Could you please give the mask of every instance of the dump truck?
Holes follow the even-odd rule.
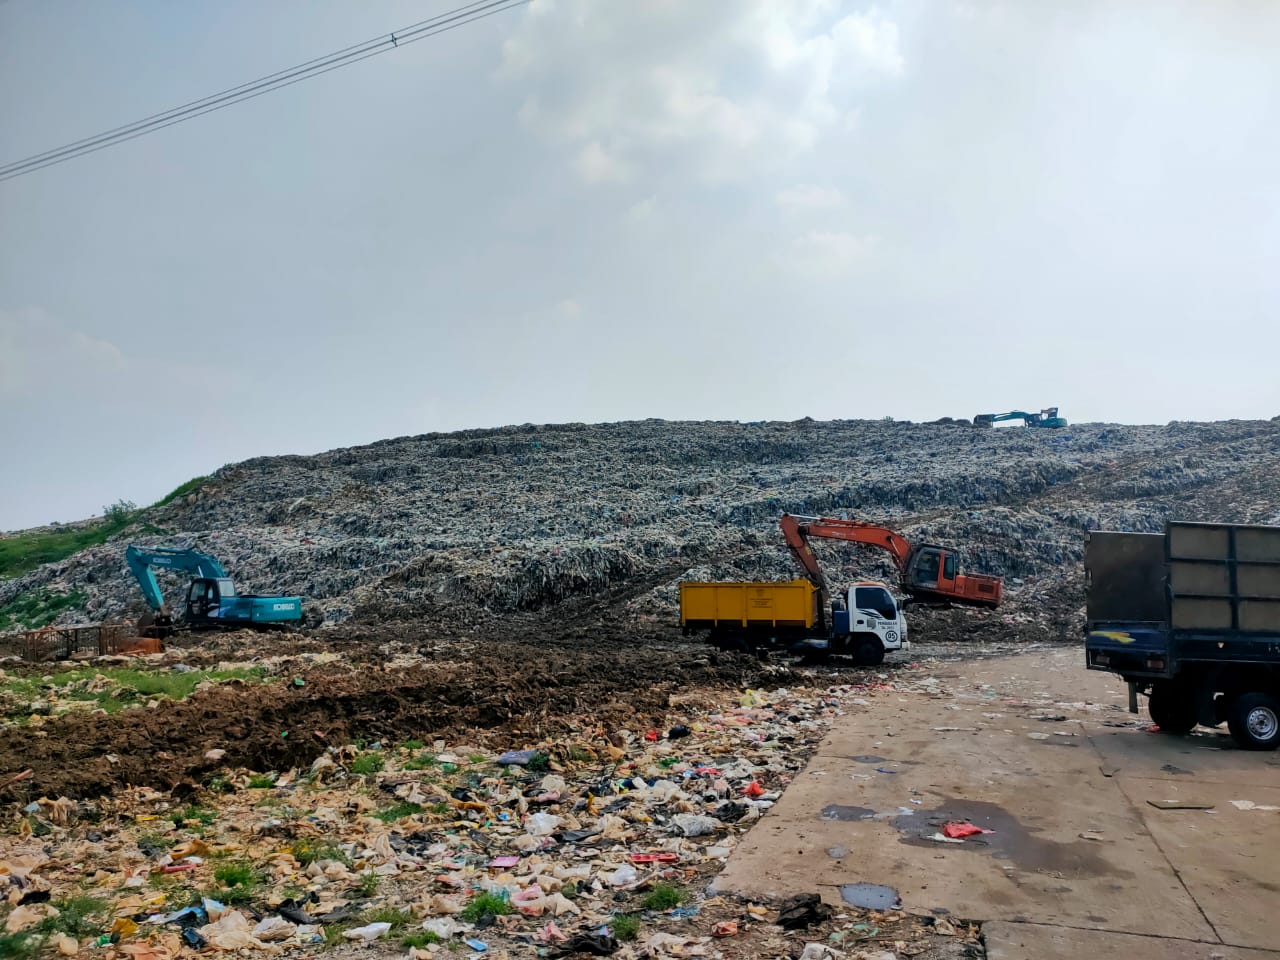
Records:
[[[1280,745],[1280,527],[1215,523],[1169,522],[1162,534],[1092,532],[1086,541],[1086,664],[1089,669],[1115,672],[1128,682],[1130,712],[1138,712],[1139,695],[1147,695],[1150,717],[1162,732],[1185,734],[1198,724],[1213,726],[1226,722],[1233,738],[1245,749],[1271,750]]]
[[[681,582],[680,587],[680,620],[685,635],[707,631],[707,640],[721,649],[760,652],[776,645],[798,650],[850,655],[860,666],[881,664],[887,651],[907,648],[907,625],[901,609],[885,584],[871,581],[852,584],[834,606],[828,621],[820,590],[810,580],[800,579],[787,582]]]

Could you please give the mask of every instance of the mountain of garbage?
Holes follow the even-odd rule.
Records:
[[[1089,529],[1159,531],[1167,518],[1280,524],[1280,423],[1275,421],[1177,422],[1163,426],[1079,425],[1054,430],[880,421],[692,422],[532,425],[406,437],[309,456],[263,457],[224,467],[184,496],[145,512],[136,525],[108,542],[0,584],[0,608],[32,590],[76,595],[78,604],[61,615],[63,622],[135,618],[143,612],[141,595],[122,558],[126,543],[197,548],[218,558],[245,591],[302,595],[311,627],[417,619],[460,632],[501,628],[546,629],[582,608],[646,629],[668,629],[676,619],[677,583],[683,579],[788,579],[800,576],[779,535],[781,513],[861,518],[958,549],[968,569],[1006,577],[1006,604],[995,613],[955,609],[925,616],[938,629],[1063,638],[1076,637],[1083,618],[1083,541]],[[894,581],[887,554],[865,546],[817,544],[832,583],[859,575]],[[163,582],[175,602],[183,588],[176,578]]]

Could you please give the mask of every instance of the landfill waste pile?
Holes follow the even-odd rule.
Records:
[[[911,915],[900,904],[836,910],[811,894],[775,904],[715,896],[707,888],[747,829],[769,810],[836,717],[906,690],[938,691],[930,665],[916,662],[889,673],[849,672],[836,684],[761,666],[750,681],[785,679],[788,685],[729,689],[700,684],[666,697],[661,710],[614,710],[597,702],[557,716],[520,716],[486,732],[422,713],[416,735],[377,740],[345,736],[352,700],[333,696],[328,725],[295,706],[273,715],[279,740],[306,742],[303,752],[277,751],[278,765],[244,764],[231,717],[216,712],[218,686],[191,694],[207,726],[179,728],[200,756],[199,777],[160,790],[143,776],[63,784],[75,795],[61,794],[47,773],[0,776],[7,803],[0,846],[0,956],[82,956],[160,960],[200,954],[446,957],[458,950],[471,957],[615,956],[621,958],[788,956],[820,960],[886,960],[972,957],[980,930],[956,918]],[[175,711],[155,706],[150,761],[163,763],[177,740],[158,738]],[[341,664],[331,660],[279,688],[303,692]],[[147,749],[140,736],[102,759],[107,766],[128,764],[130,751]],[[36,720],[34,730],[58,738],[58,720]],[[288,675],[299,663],[281,663],[277,671]]]
[[[135,525],[108,542],[0,585],[0,611],[29,592],[76,596],[60,620],[131,618],[142,612],[140,593],[124,567],[122,549],[130,541],[192,547],[221,558],[243,588],[304,596],[311,626],[412,619],[458,636],[494,630],[597,631],[605,613],[566,623],[563,612],[588,601],[606,601],[607,613],[659,631],[671,629],[680,579],[789,578],[799,575],[777,531],[780,513],[842,515],[888,524],[911,538],[953,545],[969,569],[1006,577],[1006,606],[995,613],[941,621],[981,636],[1075,637],[1082,600],[1079,566],[1084,533],[1093,528],[1157,531],[1168,517],[1244,522],[1280,522],[1279,421],[1172,423],[1166,426],[1074,425],[1063,430],[975,429],[954,423],[834,422],[649,422],[524,426],[402,438],[310,456],[269,457],[228,465],[171,502],[143,512]],[[815,545],[831,578],[893,575],[882,551],[826,543]],[[933,621],[925,614],[915,635],[928,637]]]

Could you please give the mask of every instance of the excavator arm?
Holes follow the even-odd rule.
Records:
[[[125,551],[126,561],[141,589],[145,600],[151,609],[158,611],[164,608],[164,597],[154,573],[155,567],[188,573],[193,579],[200,578],[216,579],[228,577],[227,573],[214,558],[196,551],[165,548],[146,549],[131,545]]]
[[[905,576],[911,552],[911,545],[905,538],[891,530],[864,522],[822,517],[807,517],[784,514],[780,522],[785,542],[804,570],[808,579],[819,589],[823,610],[830,603],[830,590],[816,555],[809,543],[809,537],[843,540],[876,546],[886,550],[890,553],[900,574]]]
[[[894,531],[866,522],[823,517],[806,517],[783,514],[781,526],[786,544],[819,591],[824,610],[831,600],[828,585],[809,541],[811,537],[841,540],[876,546],[889,552],[899,572],[903,589],[914,599],[926,602],[938,601],[988,607],[997,607],[1002,600],[1002,581],[996,577],[957,573],[954,552],[946,548],[928,545],[914,547],[906,538]]]

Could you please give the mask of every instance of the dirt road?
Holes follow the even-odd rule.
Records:
[[[937,693],[895,693],[856,707],[832,728],[806,769],[733,855],[715,886],[723,892],[782,897],[817,890],[830,902],[889,893],[851,883],[891,886],[909,910],[983,921],[989,958],[1001,960],[1126,956],[1127,960],[1256,960],[1280,958],[1280,809],[1280,790],[1280,755],[1239,752],[1224,733],[1208,730],[1184,739],[1146,731],[1145,720],[1125,712],[1125,687],[1116,677],[1085,671],[1075,648],[939,666]],[[956,843],[935,839],[948,821],[966,821],[993,832]],[[1172,801],[1211,809],[1157,809],[1149,801]]]

